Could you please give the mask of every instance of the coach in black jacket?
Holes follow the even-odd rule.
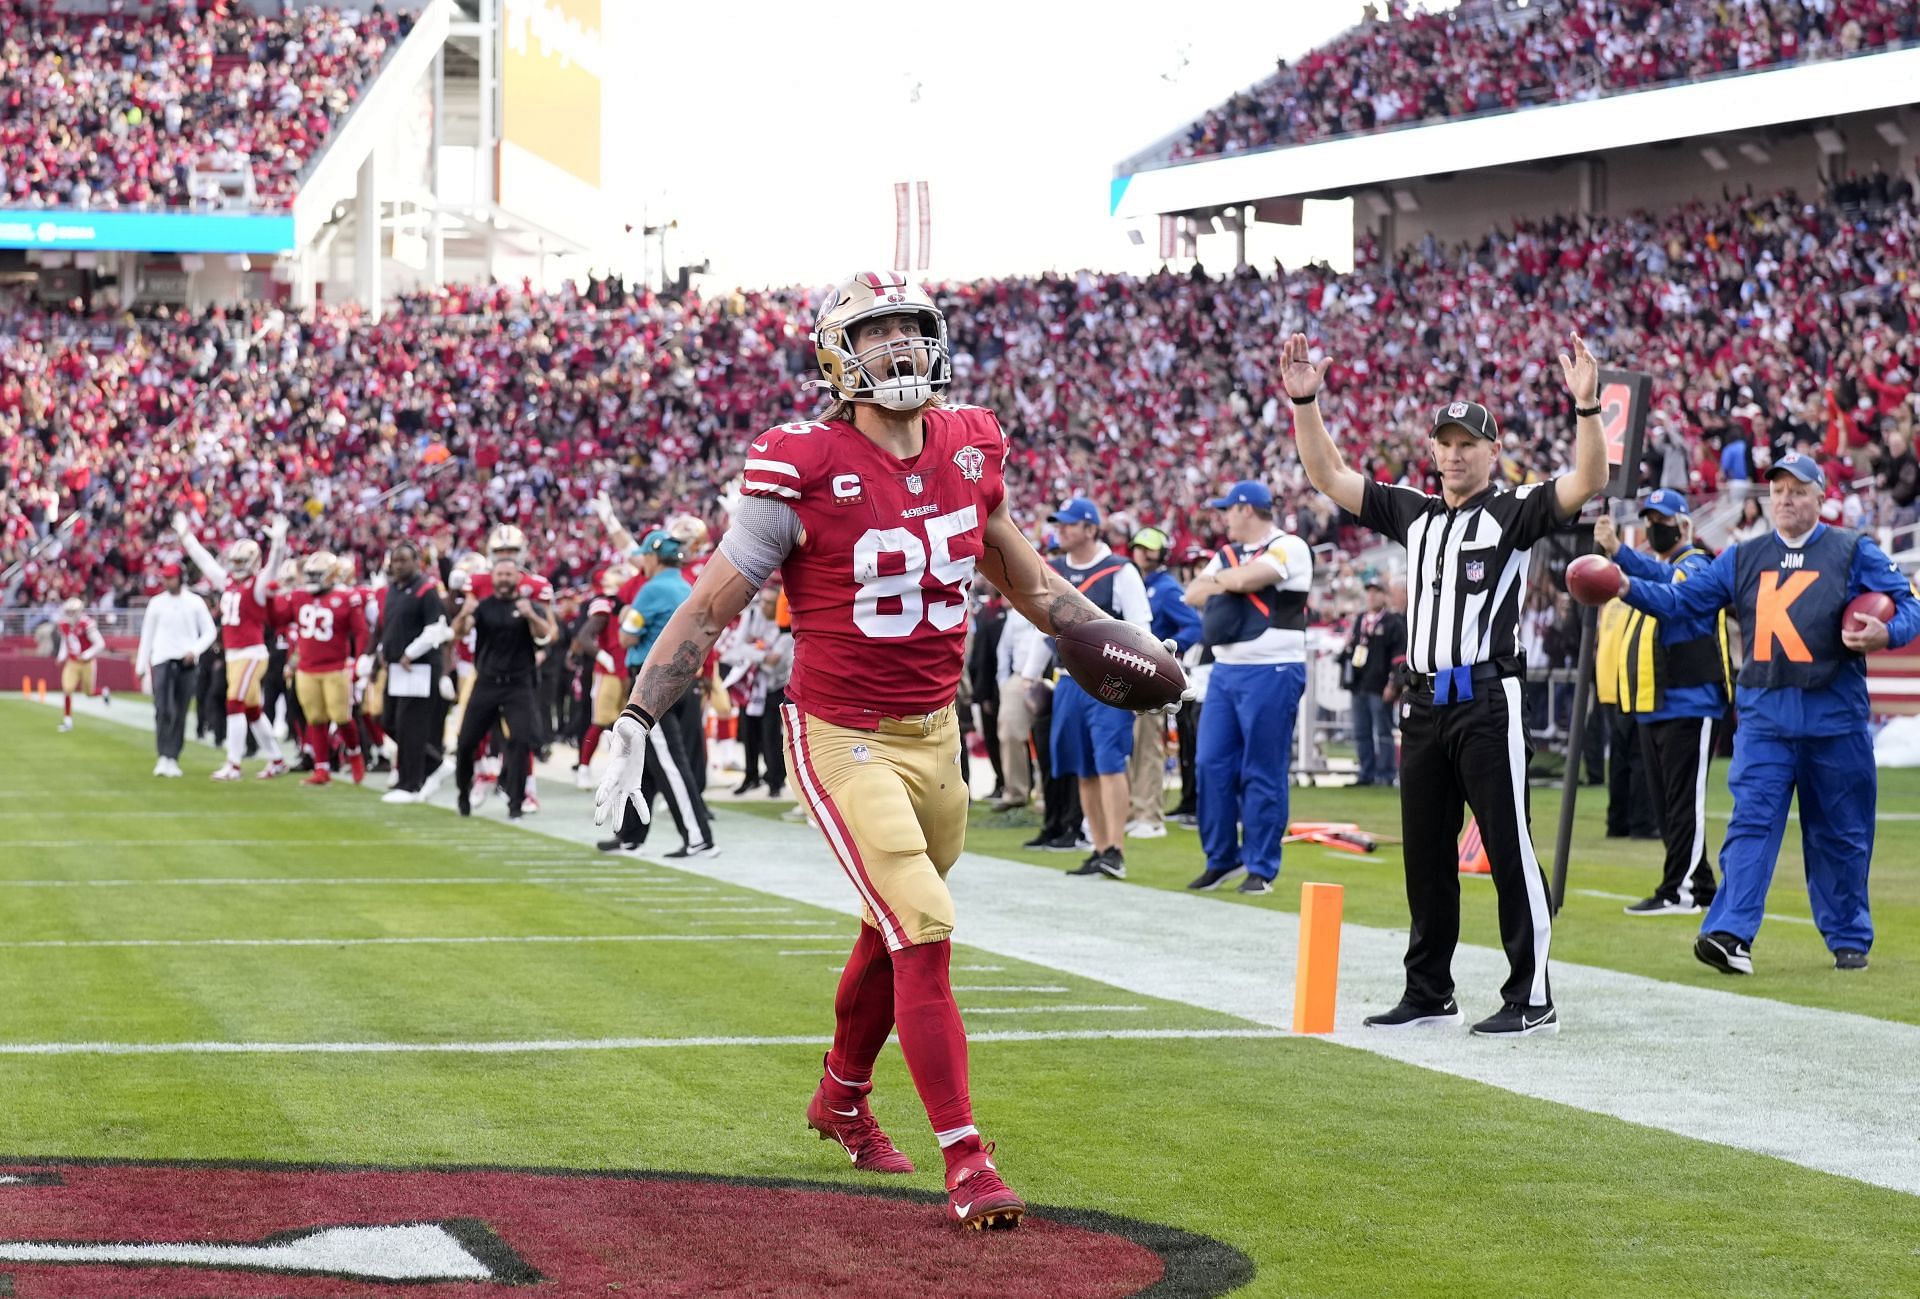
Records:
[[[1353,732],[1358,762],[1358,785],[1392,786],[1398,773],[1393,718],[1398,697],[1398,671],[1406,656],[1406,618],[1391,608],[1384,583],[1375,577],[1366,583],[1367,611],[1356,620],[1352,642],[1348,649]]]
[[[431,674],[425,694],[417,696],[395,696],[393,667],[428,666],[430,674],[436,673],[440,656],[435,651],[452,636],[438,580],[422,571],[418,547],[405,539],[394,546],[388,560],[389,582],[380,627],[379,654],[389,669],[386,702],[389,723],[398,750],[397,783],[384,800],[397,803],[418,801],[428,772],[443,760],[441,736],[434,733],[433,720],[439,716],[437,682]]]

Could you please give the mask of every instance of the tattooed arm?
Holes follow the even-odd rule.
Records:
[[[978,571],[1007,597],[1012,606],[1046,635],[1056,635],[1069,627],[1090,621],[1106,619],[1107,615],[1044,562],[1027,539],[1012,522],[1004,500],[987,519],[983,553],[978,562]]]
[[[699,676],[705,659],[723,630],[746,608],[758,588],[719,550],[707,562],[689,597],[677,608],[653,644],[636,678],[629,700],[655,719],[667,711]]]

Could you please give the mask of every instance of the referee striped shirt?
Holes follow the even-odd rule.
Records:
[[[1534,544],[1560,526],[1552,481],[1528,484],[1510,492],[1494,484],[1460,507],[1449,507],[1441,496],[1372,481],[1366,484],[1360,523],[1406,546],[1408,557],[1408,667],[1425,675],[1519,655],[1520,604],[1526,593]]]

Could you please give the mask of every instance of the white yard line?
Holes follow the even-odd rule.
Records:
[[[1349,924],[1343,927],[1337,1029],[1328,1041],[1535,1097],[1920,1195],[1920,1068],[1920,1027],[1587,966],[1556,962],[1552,972],[1564,1026],[1560,1037],[1506,1041],[1476,1039],[1461,1031],[1385,1033],[1360,1028],[1361,1016],[1396,1002],[1403,986],[1404,932]],[[1135,886],[1090,886],[1055,869],[968,854],[950,876],[960,918],[956,939],[965,945],[1145,996],[1203,1007],[1274,1028],[1290,1024],[1299,918],[1290,912]],[[664,862],[685,873],[850,915],[858,912],[855,895],[818,833],[805,826],[721,811],[715,829],[725,857]],[[1453,964],[1464,1009],[1474,1016],[1494,1010],[1507,963],[1496,946],[1462,945]],[[556,789],[535,833],[585,845],[597,838],[583,794]],[[150,709],[119,708],[113,720],[151,727]],[[1692,970],[1683,934],[1675,934],[1674,968]]]
[[[311,878],[278,876],[242,878],[225,877],[122,879],[54,879],[0,880],[0,888],[228,887],[236,886],[263,887],[461,886],[494,886],[501,885],[540,886],[538,882],[515,877],[479,876],[451,877],[343,877]]]
[[[1137,1004],[1049,1004],[1027,1006],[1005,1007],[982,1007],[968,1006],[961,1009],[964,1016],[1011,1014],[1069,1013],[1139,1013],[1147,1011],[1149,1007]]]
[[[74,1042],[0,1043],[0,1056],[115,1056],[275,1054],[279,1055],[392,1054],[503,1054],[709,1048],[830,1046],[831,1038],[813,1035],[781,1036],[641,1037],[589,1039],[550,1039],[468,1042],[251,1042],[236,1041],[164,1042]],[[1289,1036],[1270,1029],[1199,1029],[987,1030],[968,1034],[971,1044],[1083,1041],[1147,1041],[1267,1039]]]
[[[953,992],[984,993],[1065,993],[1071,990],[1065,985],[956,985],[952,987]]]
[[[1641,900],[1641,896],[1588,889],[1568,889],[1569,893],[1600,899],[1627,902],[1637,902]],[[1765,920],[1811,926],[1815,923],[1811,918],[1767,912],[1762,914]]]

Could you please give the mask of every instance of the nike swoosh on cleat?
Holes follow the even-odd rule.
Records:
[[[857,1108],[844,1111],[839,1110],[829,1106],[828,1108],[831,1113],[844,1117],[857,1117],[859,1112]]]
[[[973,1206],[973,1202],[969,1202],[963,1205],[958,1205],[954,1206],[957,1217],[963,1219],[967,1216]]]
[[[1522,1020],[1523,1028],[1530,1029],[1537,1027],[1548,1022],[1552,1017],[1551,1013],[1534,1020],[1528,1020],[1523,1013]]]

